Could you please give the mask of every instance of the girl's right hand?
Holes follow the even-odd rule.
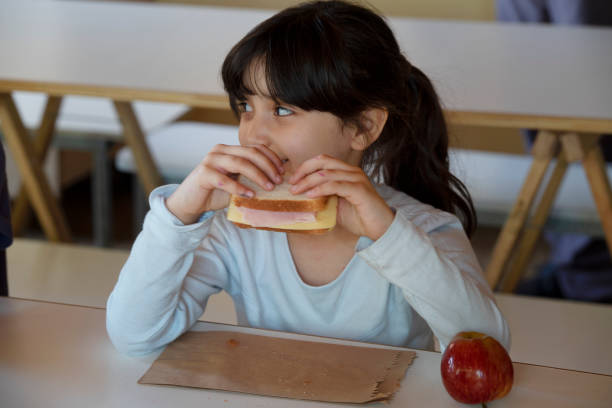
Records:
[[[275,187],[273,183],[282,183],[283,164],[279,157],[270,149],[262,145],[240,146],[234,146],[219,144],[212,149],[201,162],[166,200],[166,208],[186,225],[196,222],[204,212],[224,208],[229,204],[230,193],[250,197],[254,196],[254,192],[236,181],[238,175],[242,174],[266,190],[271,190]]]

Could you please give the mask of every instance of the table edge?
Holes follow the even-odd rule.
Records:
[[[203,94],[199,93],[130,87],[51,82],[7,79],[0,79],[0,92],[9,93],[15,91],[38,92],[54,96],[62,96],[73,95],[106,98],[116,101],[130,102],[137,100],[156,102],[177,103],[191,106],[218,109],[229,109],[229,100],[226,95],[212,94]]]
[[[208,94],[189,92],[126,87],[40,81],[5,79],[0,79],[0,92],[9,93],[15,91],[38,92],[55,96],[78,95],[83,96],[107,98],[112,100],[129,102],[138,100],[156,102],[177,103],[195,107],[226,110],[230,109],[228,96],[224,94]],[[445,117],[449,125],[475,126],[479,127],[524,128],[543,129],[570,132],[599,133],[612,133],[612,118],[581,117],[559,116],[480,111],[469,111],[444,109]]]

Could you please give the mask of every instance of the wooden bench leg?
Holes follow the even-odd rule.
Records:
[[[592,192],[598,213],[601,220],[605,236],[610,253],[612,253],[612,192],[607,175],[605,162],[598,144],[599,135],[587,134],[568,134],[562,136],[561,140],[564,151],[569,159],[581,161]]]
[[[23,182],[46,236],[53,241],[63,241],[67,242],[71,240],[69,231],[65,217],[53,195],[39,162],[27,132],[21,120],[11,95],[6,93],[0,93],[0,120],[7,144],[13,155],[23,178]]]
[[[537,137],[532,151],[533,161],[526,179],[522,187],[518,197],[505,223],[494,247],[491,260],[488,265],[486,271],[486,277],[490,286],[495,289],[500,281],[505,266],[510,257],[512,251],[529,213],[530,208],[537,193],[551,161],[555,155],[559,144],[556,135],[550,132],[544,131],[540,131]]]
[[[155,188],[162,184],[162,179],[158,171],[151,154],[147,146],[144,134],[139,124],[131,104],[128,102],[118,101],[114,101],[115,108],[122,124],[125,138],[127,143],[132,150],[138,174],[147,195]]]
[[[62,101],[62,97],[50,96],[47,100],[42,119],[41,124],[36,134],[36,138],[34,142],[34,149],[36,158],[41,164],[45,161],[54,133],[56,123]],[[22,234],[30,218],[30,208],[29,201],[25,187],[22,185],[14,202],[12,208],[12,226],[14,235],[18,236]]]
[[[539,202],[533,215],[526,225],[525,230],[509,271],[500,283],[500,292],[513,292],[517,284],[525,272],[527,263],[540,236],[543,227],[546,222],[557,193],[567,169],[568,163],[562,151],[559,155],[553,171],[543,194]]]

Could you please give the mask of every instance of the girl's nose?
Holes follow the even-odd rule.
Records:
[[[253,115],[253,117],[247,120],[241,120],[240,125],[241,139],[244,138],[245,144],[259,144],[268,146],[270,142],[269,129],[265,119],[260,115]]]

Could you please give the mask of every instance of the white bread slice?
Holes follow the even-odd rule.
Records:
[[[274,211],[297,212],[314,212],[323,210],[327,204],[328,197],[324,197],[310,198],[303,194],[294,195],[289,192],[291,185],[286,181],[275,186],[274,190],[268,191],[263,189],[258,185],[245,177],[240,176],[238,181],[245,186],[255,192],[255,197],[251,198],[232,195],[232,201],[237,206],[259,210]]]

